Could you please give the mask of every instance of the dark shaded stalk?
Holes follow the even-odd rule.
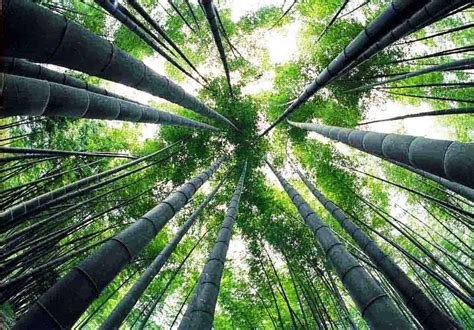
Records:
[[[414,245],[428,257],[432,262],[438,266],[447,274],[462,288],[472,297],[474,292],[471,286],[467,285],[459,276],[450,269],[427,249],[421,244],[411,235],[407,231],[403,230],[400,226],[395,225],[395,223],[391,220],[396,220],[395,218],[374,204],[370,202],[359,196],[359,199],[365,203],[376,213],[380,216],[384,215],[383,219],[410,241]]]
[[[96,151],[96,152],[71,151],[63,150],[42,149],[32,148],[27,148],[5,147],[0,147],[0,153],[26,154],[31,154],[29,153],[38,154],[45,154],[48,156],[54,155],[77,156],[101,157],[120,158],[136,159],[139,158],[134,156],[123,154],[117,153]]]
[[[355,215],[351,213],[346,210],[343,211],[351,215],[352,219],[365,228],[380,237],[394,247],[406,257],[420,267],[433,278],[445,287],[449,291],[454,295],[460,299],[465,303],[472,308],[474,308],[474,302],[471,297],[469,297],[455,287],[447,280],[446,280],[445,276],[438,273],[407,251],[393,240],[389,238],[383,234],[379,231],[372,228],[363,222],[358,219]],[[390,221],[384,214],[379,211],[374,207],[367,201],[359,196],[360,199],[375,213],[381,218],[390,223]]]
[[[343,4],[342,4],[334,15],[331,19],[329,23],[325,26],[323,30],[319,35],[316,40],[315,43],[318,43],[320,40],[326,33],[334,24],[338,18],[341,13],[349,3],[349,0],[344,0]]]
[[[164,152],[178,144],[182,143],[186,139],[182,139],[164,148],[145,156],[114,168],[79,180],[31,199],[17,206],[8,209],[0,213],[0,218],[2,221],[2,228],[9,228],[14,226],[25,219],[33,213],[47,206],[56,200],[89,185],[97,182],[102,179],[110,176],[137,164],[150,159]]]
[[[365,175],[382,182],[386,183],[404,190],[424,198],[444,207],[454,210],[458,212],[471,218],[474,218],[474,214],[468,211],[462,209],[449,203],[431,196],[427,194],[417,191],[408,187],[379,177],[359,170],[351,167],[349,169],[358,173]],[[474,225],[474,221],[467,222],[471,225]]]
[[[298,0],[293,0],[292,4],[291,4],[285,12],[279,18],[267,31],[269,31],[276,27],[289,13],[293,8],[296,5],[297,1]]]
[[[184,236],[199,217],[202,211],[213,199],[215,195],[224,182],[224,178],[198,207],[180,228],[172,239],[167,245],[147,268],[133,286],[115,307],[101,326],[101,329],[111,329],[118,328],[133,308],[136,303],[140,298],[146,289],[157,275],[173,252]]]
[[[24,59],[7,57],[0,57],[0,71],[9,74],[17,75],[31,78],[44,80],[69,86],[82,89],[102,95],[113,97],[131,102],[138,103],[134,101],[121,96],[94,85],[88,83],[80,79],[75,78],[65,73],[62,73],[28,61]],[[42,118],[38,118],[38,119],[42,120]]]
[[[460,7],[470,0],[456,0],[449,4],[443,1],[420,1],[409,0],[401,2],[394,2],[371,23],[355,38],[351,42],[318,76],[313,82],[309,84],[293,103],[267,128],[259,136],[264,136],[294,112],[313,95],[322,88],[329,84],[332,80],[349,71],[382,50],[408,34],[416,31],[427,23],[435,22],[448,12]]]
[[[470,23],[462,26],[448,29],[437,33],[420,38],[412,40],[405,41],[394,45],[395,46],[413,43],[433,38],[439,36],[456,32],[460,31],[474,27],[474,23]]]
[[[152,303],[138,327],[139,330],[144,329],[149,319],[152,315],[157,305],[160,301],[178,273],[196,248],[202,241],[206,237],[210,230],[207,230],[204,234],[200,236],[196,243],[194,244],[185,257],[178,266],[175,270],[172,275],[163,288],[158,296],[154,299]]]
[[[223,273],[226,256],[232,233],[233,226],[238,213],[238,208],[243,188],[247,167],[247,162],[245,162],[237,185],[226,212],[223,222],[217,236],[216,241],[208,259],[201,273],[193,299],[186,312],[180,324],[178,329],[211,329],[213,322],[215,309],[219,292],[220,285]]]
[[[269,288],[275,308],[277,312],[277,316],[281,327],[283,329],[285,328],[284,324],[276,296],[274,291],[272,282],[263,262],[260,255],[259,255],[258,259],[259,261],[260,267],[263,271],[264,276],[267,284]]]
[[[6,74],[0,74],[0,79],[3,79],[3,89],[0,94],[3,98],[3,117],[22,115],[27,115],[53,117],[85,118],[92,119],[113,120],[174,125],[218,131],[215,127],[176,115],[136,103],[126,101],[112,97],[98,94],[81,89],[43,80]]]
[[[420,95],[401,93],[389,91],[381,91],[387,94],[388,94],[401,96],[415,98],[428,99],[432,100],[447,101],[456,102],[469,103],[474,104],[474,99],[463,99],[448,97],[441,97],[426,95]]]
[[[421,324],[426,327],[432,329],[450,329],[459,327],[454,320],[452,320],[439,309],[423,292],[387,254],[383,252],[377,244],[364,232],[352,222],[344,212],[328,199],[298,170],[296,170],[298,175],[312,193],[326,209],[338,222],[342,227],[354,240],[361,249],[387,278],[403,298],[406,305]]]
[[[418,169],[428,172],[459,184],[474,188],[474,176],[468,175],[474,172],[474,144],[455,142],[457,141],[439,140],[407,135],[378,133],[331,126],[321,125],[313,123],[299,123],[288,121],[291,126],[307,130],[316,132],[327,138],[341,142],[385,160],[393,161],[397,161]]]
[[[470,88],[474,87],[474,83],[466,82],[468,83],[464,83],[460,82],[462,83],[431,83],[421,84],[407,85],[389,86],[377,87],[376,90],[402,89],[417,88],[429,88],[427,87],[436,88],[440,88],[442,87],[446,89],[455,89]]]
[[[264,250],[270,263],[272,271],[275,276],[276,281],[278,285],[280,295],[281,295],[286,305],[294,328],[298,328],[298,324],[296,323],[297,319],[301,326],[303,326],[303,325],[292,308],[283,286],[281,282],[280,278],[271,258],[268,252],[263,245],[263,250]]]
[[[341,15],[340,18],[343,18],[348,16],[358,10],[370,3],[370,1],[366,1],[362,3],[353,9],[349,11],[348,12]]]
[[[384,63],[384,65],[390,65],[408,62],[418,60],[438,57],[450,55],[466,53],[474,51],[474,46],[462,46],[464,47],[459,47],[447,50],[445,50],[429,54],[407,58],[402,59]]]
[[[197,282],[195,282],[193,286],[191,288],[187,293],[181,304],[179,309],[174,318],[170,326],[170,329],[172,329],[182,311],[193,291],[197,284]]]
[[[207,84],[209,82],[198,72],[196,68],[192,63],[176,44],[168,37],[166,33],[150,15],[146,11],[138,2],[137,0],[127,0],[128,4],[130,4],[145,20],[151,26],[158,32],[158,34],[162,36],[165,40],[180,56]]]
[[[298,193],[267,161],[266,163],[277,177],[279,181],[298,210],[306,225],[311,228],[315,237],[330,263],[332,264],[341,280],[361,312],[363,318],[368,322],[369,326],[376,328],[392,328],[409,329],[413,328],[399,311],[391,300],[379,285],[374,281],[360,264],[349,254],[344,246],[336,237],[327,225],[325,225]],[[360,292],[359,289],[362,282],[365,289]]]
[[[41,320],[42,324],[50,328],[62,328],[72,326],[80,316],[97,297],[100,293],[115,277],[161,230],[166,224],[189,200],[193,196],[197,189],[201,187],[223,163],[226,157],[222,157],[217,160],[205,171],[178,188],[163,201],[131,225],[107,242],[90,256],[85,259],[62,278],[45,293],[40,298],[16,324],[16,328],[28,328],[35,325]]]
[[[178,15],[187,27],[194,33],[196,33],[196,32],[192,26],[189,23],[179,9],[173,2],[172,0],[168,0],[168,2],[173,9]]]
[[[190,0],[184,0],[185,3],[192,18],[198,30],[200,30],[200,26],[198,20],[192,7],[189,1]]]
[[[160,45],[168,51],[172,55],[176,58],[176,54],[159,38],[153,33],[140,21],[125,7],[119,3],[117,5],[117,9],[130,19],[134,24],[138,26],[150,36]]]
[[[229,45],[230,48],[234,55],[235,56],[236,52],[242,59],[244,58],[240,52],[238,50],[231,42],[226,30],[217,8],[215,8],[215,11],[217,19],[219,24],[220,30],[222,34],[226,40]]]
[[[218,23],[216,15],[216,8],[214,5],[212,0],[199,0],[202,5],[207,20],[209,24],[214,41],[218,50],[221,61],[223,65],[229,90],[231,97],[234,97],[230,79],[230,72],[226,56],[225,51],[219,31]]]
[[[383,119],[368,121],[359,123],[357,126],[365,125],[382,122],[400,120],[411,118],[416,118],[420,117],[433,116],[455,115],[466,114],[470,114],[474,113],[474,108],[452,108],[448,109],[439,110],[423,112],[421,113],[411,114]]]
[[[451,62],[433,66],[397,76],[393,78],[379,82],[348,90],[347,92],[351,92],[370,89],[374,87],[411,78],[430,73],[449,70],[457,70],[470,69],[474,67],[474,57],[470,58]],[[408,86],[397,86],[394,88],[403,88]],[[419,86],[418,84],[413,86]]]
[[[105,298],[101,304],[97,306],[94,310],[89,313],[87,317],[78,324],[78,325],[74,328],[81,329],[88,324],[87,323],[91,321],[94,317],[105,305],[118,291],[132,279],[134,275],[138,273],[138,269],[132,273],[118,286]]]
[[[93,0],[113,17],[119,21],[133,33],[139,37],[142,40],[150,47],[163,57],[181,72],[201,85],[201,82],[194,77],[161,48],[153,39],[150,35],[139,26],[134,23],[134,20],[130,19],[127,15],[122,12],[118,6],[118,3],[114,3],[109,0]]]
[[[167,100],[199,114],[212,118],[224,124],[235,127],[231,122],[218,113],[212,110],[169,79],[153,71],[142,62],[132,57],[105,39],[101,38],[82,27],[65,18],[35,4],[27,0],[7,0],[3,6],[4,28],[4,56],[23,58],[36,62],[53,64],[86,73],[104,79],[120,83],[149,93]],[[71,33],[64,34],[67,29]]]

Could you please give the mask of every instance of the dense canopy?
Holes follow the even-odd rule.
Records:
[[[474,217],[474,106],[473,8],[470,0],[291,0],[285,1],[203,0],[5,0],[2,6],[0,144],[0,328],[32,329],[73,328],[285,329],[412,328],[441,329],[474,329],[473,233]]]

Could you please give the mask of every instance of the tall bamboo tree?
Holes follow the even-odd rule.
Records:
[[[459,325],[442,312],[387,254],[383,252],[375,242],[363,231],[352,222],[344,212],[324,196],[300,171],[296,169],[298,175],[312,193],[326,209],[338,222],[342,227],[354,240],[361,249],[387,278],[390,282],[398,291],[404,299],[406,305],[421,324],[425,327],[431,329],[448,329],[459,328]]]
[[[194,328],[203,329],[211,329],[213,324],[214,314],[227,252],[232,234],[232,230],[238,211],[238,207],[243,188],[247,167],[247,162],[245,162],[235,191],[232,197],[222,224],[217,236],[216,242],[207,262],[204,267],[199,279],[196,289],[196,292],[180,324],[179,329],[190,329]]]
[[[208,107],[167,78],[150,69],[142,62],[132,57],[108,41],[94,34],[73,22],[44,8],[28,0],[8,0],[3,4],[4,26],[2,37],[5,52],[4,56],[23,58],[36,62],[55,64],[119,83],[144,91],[182,106],[190,110],[218,121],[231,127],[236,128],[229,120]]]
[[[389,328],[402,329],[411,329],[413,327],[406,319],[397,308],[393,302],[380,286],[348,252],[344,246],[328,227],[322,221],[289,183],[275,169],[267,160],[267,164],[275,175],[302,217],[306,225],[313,231],[314,235],[329,261],[334,267],[338,275],[370,327],[377,329],[385,329]]]
[[[72,87],[47,81],[6,74],[0,74],[4,87],[0,95],[3,99],[4,112],[2,116],[26,115],[35,116],[84,118],[129,121],[133,122],[156,123],[168,125],[178,125],[193,128],[211,129],[217,131],[218,129],[212,126],[169,113],[138,104]]]
[[[347,72],[380,51],[401,38],[441,18],[452,10],[460,7],[470,1],[466,0],[455,0],[450,3],[440,0],[424,1],[406,0],[392,1],[388,8],[383,12],[371,23],[354,39],[344,49],[318,76],[312,83],[308,85],[295,101],[293,101],[280,117],[269,126],[261,135],[265,135],[272,129],[295,111],[314,94],[344,72]]]
[[[288,121],[291,126],[316,132],[326,137],[349,145],[360,150],[390,161],[396,161],[441,177],[470,188],[474,188],[474,177],[470,174],[474,172],[474,144],[470,143],[462,143],[454,141],[429,139],[427,138],[407,135],[379,133],[332,126],[321,125],[313,123],[300,123]]]
[[[35,327],[35,328],[52,329],[70,327],[78,320],[80,316],[114,278],[161,230],[166,224],[189,200],[193,195],[214,173],[227,158],[224,156],[217,159],[208,169],[184,184],[178,188],[154,208],[149,211],[130,226],[108,241],[99,249],[76,266],[45,293],[40,298],[15,325],[16,329]]]
[[[111,313],[101,327],[103,329],[111,329],[118,328],[130,312],[133,307],[148,286],[154,278],[160,271],[181,240],[198,218],[201,212],[213,199],[215,195],[226,179],[222,179],[221,181],[201,204],[197,208],[180,228],[173,238],[148,267]]]

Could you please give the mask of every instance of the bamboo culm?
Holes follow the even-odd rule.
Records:
[[[327,138],[338,141],[381,158],[402,163],[468,187],[474,189],[474,176],[470,175],[474,172],[474,144],[470,143],[462,143],[454,141],[438,140],[406,135],[378,133],[331,126],[321,125],[313,123],[300,123],[289,121],[287,122],[292,126],[316,132]]]
[[[83,89],[97,94],[109,96],[124,100],[131,102],[135,102],[117,94],[109,92],[105,89],[90,84],[84,81],[63,73],[49,69],[41,65],[36,64],[23,59],[7,57],[0,57],[0,70],[4,73],[48,81],[73,87]]]
[[[0,147],[0,153],[26,154],[46,154],[46,156],[56,155],[73,156],[80,156],[101,157],[120,158],[137,159],[138,157],[133,156],[125,154],[98,151],[94,152],[89,152],[62,150],[43,149],[31,148],[6,147],[5,147]]]
[[[232,229],[238,212],[238,207],[243,188],[247,167],[247,163],[245,162],[240,178],[227,210],[225,217],[217,236],[216,242],[204,267],[200,276],[194,296],[180,324],[178,329],[211,329],[213,322],[215,309],[219,292],[220,284],[223,273],[226,256],[232,233]]]
[[[108,241],[103,246],[81,262],[62,278],[45,293],[39,299],[16,324],[14,329],[34,328],[39,329],[59,329],[71,327],[95,299],[99,296],[101,292],[115,277],[161,230],[166,224],[189,200],[194,194],[214,173],[228,157],[224,156],[219,158],[205,171],[179,187],[164,200],[130,226]]]
[[[219,53],[220,58],[223,64],[224,69],[231,97],[233,97],[233,93],[230,78],[230,73],[228,64],[222,40],[220,36],[219,27],[216,15],[216,9],[214,5],[212,0],[200,0],[212,33],[213,38]]]
[[[326,209],[338,222],[342,227],[354,240],[361,249],[387,278],[402,296],[406,305],[421,324],[425,327],[431,329],[454,329],[459,328],[455,321],[451,319],[441,311],[387,254],[383,252],[373,240],[351,221],[345,213],[329,200],[298,170],[296,170],[298,175],[312,193]]]
[[[383,119],[375,120],[368,121],[359,123],[358,126],[367,125],[382,122],[399,120],[411,118],[415,118],[429,116],[436,116],[453,115],[470,114],[474,114],[474,108],[470,107],[466,108],[454,108],[438,110],[424,112],[420,113],[410,114]]]
[[[311,84],[309,84],[296,100],[290,104],[290,105],[279,118],[278,118],[260,135],[263,136],[280,123],[296,110],[320,89],[328,84],[335,78],[357,66],[375,54],[401,38],[427,24],[435,21],[451,10],[460,7],[470,0],[455,0],[448,4],[443,0],[422,1],[406,0],[399,1],[392,1],[388,8],[371,23],[354,39],[344,49],[318,76]]]
[[[385,292],[378,284],[352,256],[348,252],[342,243],[336,237],[328,226],[324,224],[305,201],[301,197],[295,189],[275,170],[271,164],[267,161],[267,163],[294,204],[307,226],[313,231],[314,235],[329,261],[334,267],[342,282],[359,309],[363,317],[372,329],[413,329],[413,326],[408,322]]]
[[[442,71],[452,70],[456,69],[457,70],[469,69],[474,67],[474,57],[471,58],[454,61],[447,63],[436,65],[426,68],[422,69],[412,72],[397,76],[393,78],[371,84],[348,90],[347,92],[351,92],[371,89],[374,87],[411,78],[430,73]]]
[[[12,116],[36,116],[81,118],[113,120],[183,126],[193,128],[207,129],[217,131],[219,130],[212,126],[136,103],[126,101],[112,97],[98,94],[77,88],[42,80],[6,74],[0,74],[0,80],[3,85],[3,89],[0,95],[3,99],[3,117]]]
[[[172,102],[192,111],[220,122],[237,129],[230,121],[218,113],[212,110],[166,77],[160,75],[146,66],[143,62],[137,60],[105,39],[98,36],[66,18],[27,0],[8,0],[3,3],[4,28],[2,38],[4,44],[5,56],[23,58],[36,62],[53,64],[69,68],[144,91]]]
[[[8,227],[8,224],[13,224],[41,206],[41,205],[86,186],[99,180],[104,178],[147,160],[165,151],[182,142],[183,141],[179,141],[148,155],[111,169],[79,180],[49,192],[43,194],[4,211],[0,213],[0,222],[4,225]]]
[[[198,218],[201,212],[213,199],[215,195],[225,180],[222,180],[216,187],[198,207],[180,228],[172,239],[167,245],[159,254],[126,294],[110,314],[101,326],[101,329],[111,329],[118,328],[130,312],[140,297],[154,278],[160,271],[170,256],[184,236]]]

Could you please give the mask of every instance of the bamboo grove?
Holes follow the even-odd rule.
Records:
[[[474,289],[473,270],[474,181],[473,50],[474,30],[472,0],[300,0],[244,5],[237,1],[189,0],[148,1],[136,0],[6,0],[2,1],[0,147],[0,327],[8,329],[146,329],[150,328],[197,329],[474,329]]]

